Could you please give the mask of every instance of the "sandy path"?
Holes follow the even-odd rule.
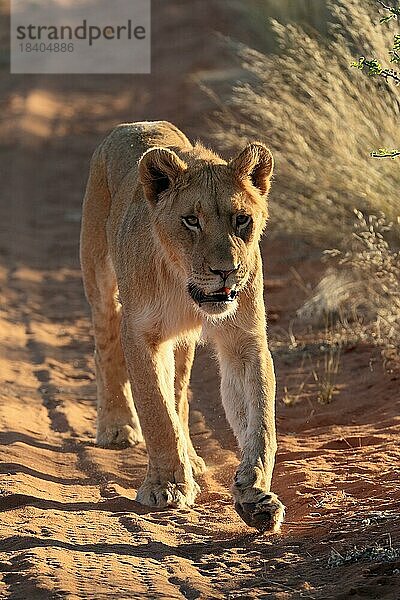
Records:
[[[204,45],[209,13],[196,1],[189,10],[179,1],[169,3],[155,24],[154,75],[150,77],[11,77],[3,73],[3,110],[1,122],[2,196],[0,207],[0,445],[0,598],[24,599],[179,598],[399,598],[399,562],[362,561],[330,568],[329,556],[363,546],[399,547],[399,381],[382,374],[379,360],[370,363],[371,348],[360,348],[343,355],[340,376],[341,395],[329,406],[320,406],[313,398],[290,408],[281,402],[285,384],[295,389],[309,371],[299,336],[299,349],[278,343],[299,301],[290,267],[303,268],[296,248],[283,239],[263,245],[268,272],[266,291],[273,322],[271,328],[280,383],[278,407],[279,451],[274,487],[288,507],[287,523],[278,537],[254,536],[233,512],[228,490],[236,462],[235,444],[219,402],[217,371],[206,348],[199,349],[193,375],[192,429],[194,442],[209,466],[196,507],[189,511],[148,512],[132,499],[145,471],[146,458],[144,446],[117,452],[94,447],[95,401],[90,325],[77,262],[80,208],[90,154],[102,135],[116,122],[146,118],[169,118],[195,136],[205,134],[204,118],[210,109],[209,101],[197,93],[191,77],[197,73],[231,66],[220,52],[216,60],[211,44]],[[224,29],[229,16],[215,13]]]

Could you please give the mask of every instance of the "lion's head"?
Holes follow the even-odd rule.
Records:
[[[266,146],[261,143],[251,143],[242,152],[228,163],[201,147],[181,157],[172,150],[160,147],[149,149],[142,157],[139,164],[139,177],[149,204],[153,228],[165,253],[184,281],[188,293],[204,314],[224,316],[235,310],[237,297],[245,286],[254,263],[257,246],[267,218],[267,204],[266,200],[273,168],[273,158]]]

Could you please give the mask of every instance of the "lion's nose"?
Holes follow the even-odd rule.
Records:
[[[230,275],[238,270],[240,266],[240,264],[239,264],[230,269],[231,270],[217,269],[209,267],[211,272],[214,274],[218,275],[225,281],[228,277]]]

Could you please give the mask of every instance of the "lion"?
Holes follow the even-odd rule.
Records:
[[[220,366],[222,403],[241,450],[241,459],[234,478],[232,493],[235,509],[248,525],[261,531],[277,531],[283,520],[285,507],[270,488],[276,452],[274,367],[267,343],[262,264],[259,243],[268,215],[267,199],[273,168],[273,157],[263,142],[250,143],[234,158],[228,162],[198,142],[193,145],[177,127],[166,121],[124,123],[116,127],[93,154],[83,207],[80,253],[85,293],[91,307],[95,341],[95,360],[97,384],[97,444],[104,447],[135,444],[145,440],[148,456],[147,474],[137,493],[137,502],[152,507],[183,507],[193,505],[200,488],[195,479],[206,470],[205,462],[197,453],[190,439],[188,397],[190,374],[197,342],[205,338],[215,346]]]

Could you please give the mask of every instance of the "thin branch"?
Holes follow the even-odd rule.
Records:
[[[381,21],[388,21],[392,19],[397,19],[400,15],[400,7],[391,7],[387,5],[381,0],[377,0],[378,3],[387,11],[391,13],[388,17],[384,17]]]
[[[400,84],[400,75],[398,71],[395,71],[391,69],[383,69],[381,73],[379,73],[379,75],[386,79],[390,78],[398,84]]]
[[[372,151],[370,154],[371,157],[376,158],[389,158],[393,159],[399,156],[400,156],[400,150],[392,150],[380,149],[376,151]]]
[[[379,62],[375,59],[369,60],[364,57],[360,57],[358,61],[353,63],[352,66],[361,70],[365,67],[368,69],[368,75],[373,76],[379,76],[385,79],[392,79],[396,84],[396,85],[400,84],[400,73],[392,69],[387,68],[383,68]]]
[[[377,0],[380,5],[385,9],[389,11],[392,11],[392,7],[390,7],[384,4],[382,0]]]

